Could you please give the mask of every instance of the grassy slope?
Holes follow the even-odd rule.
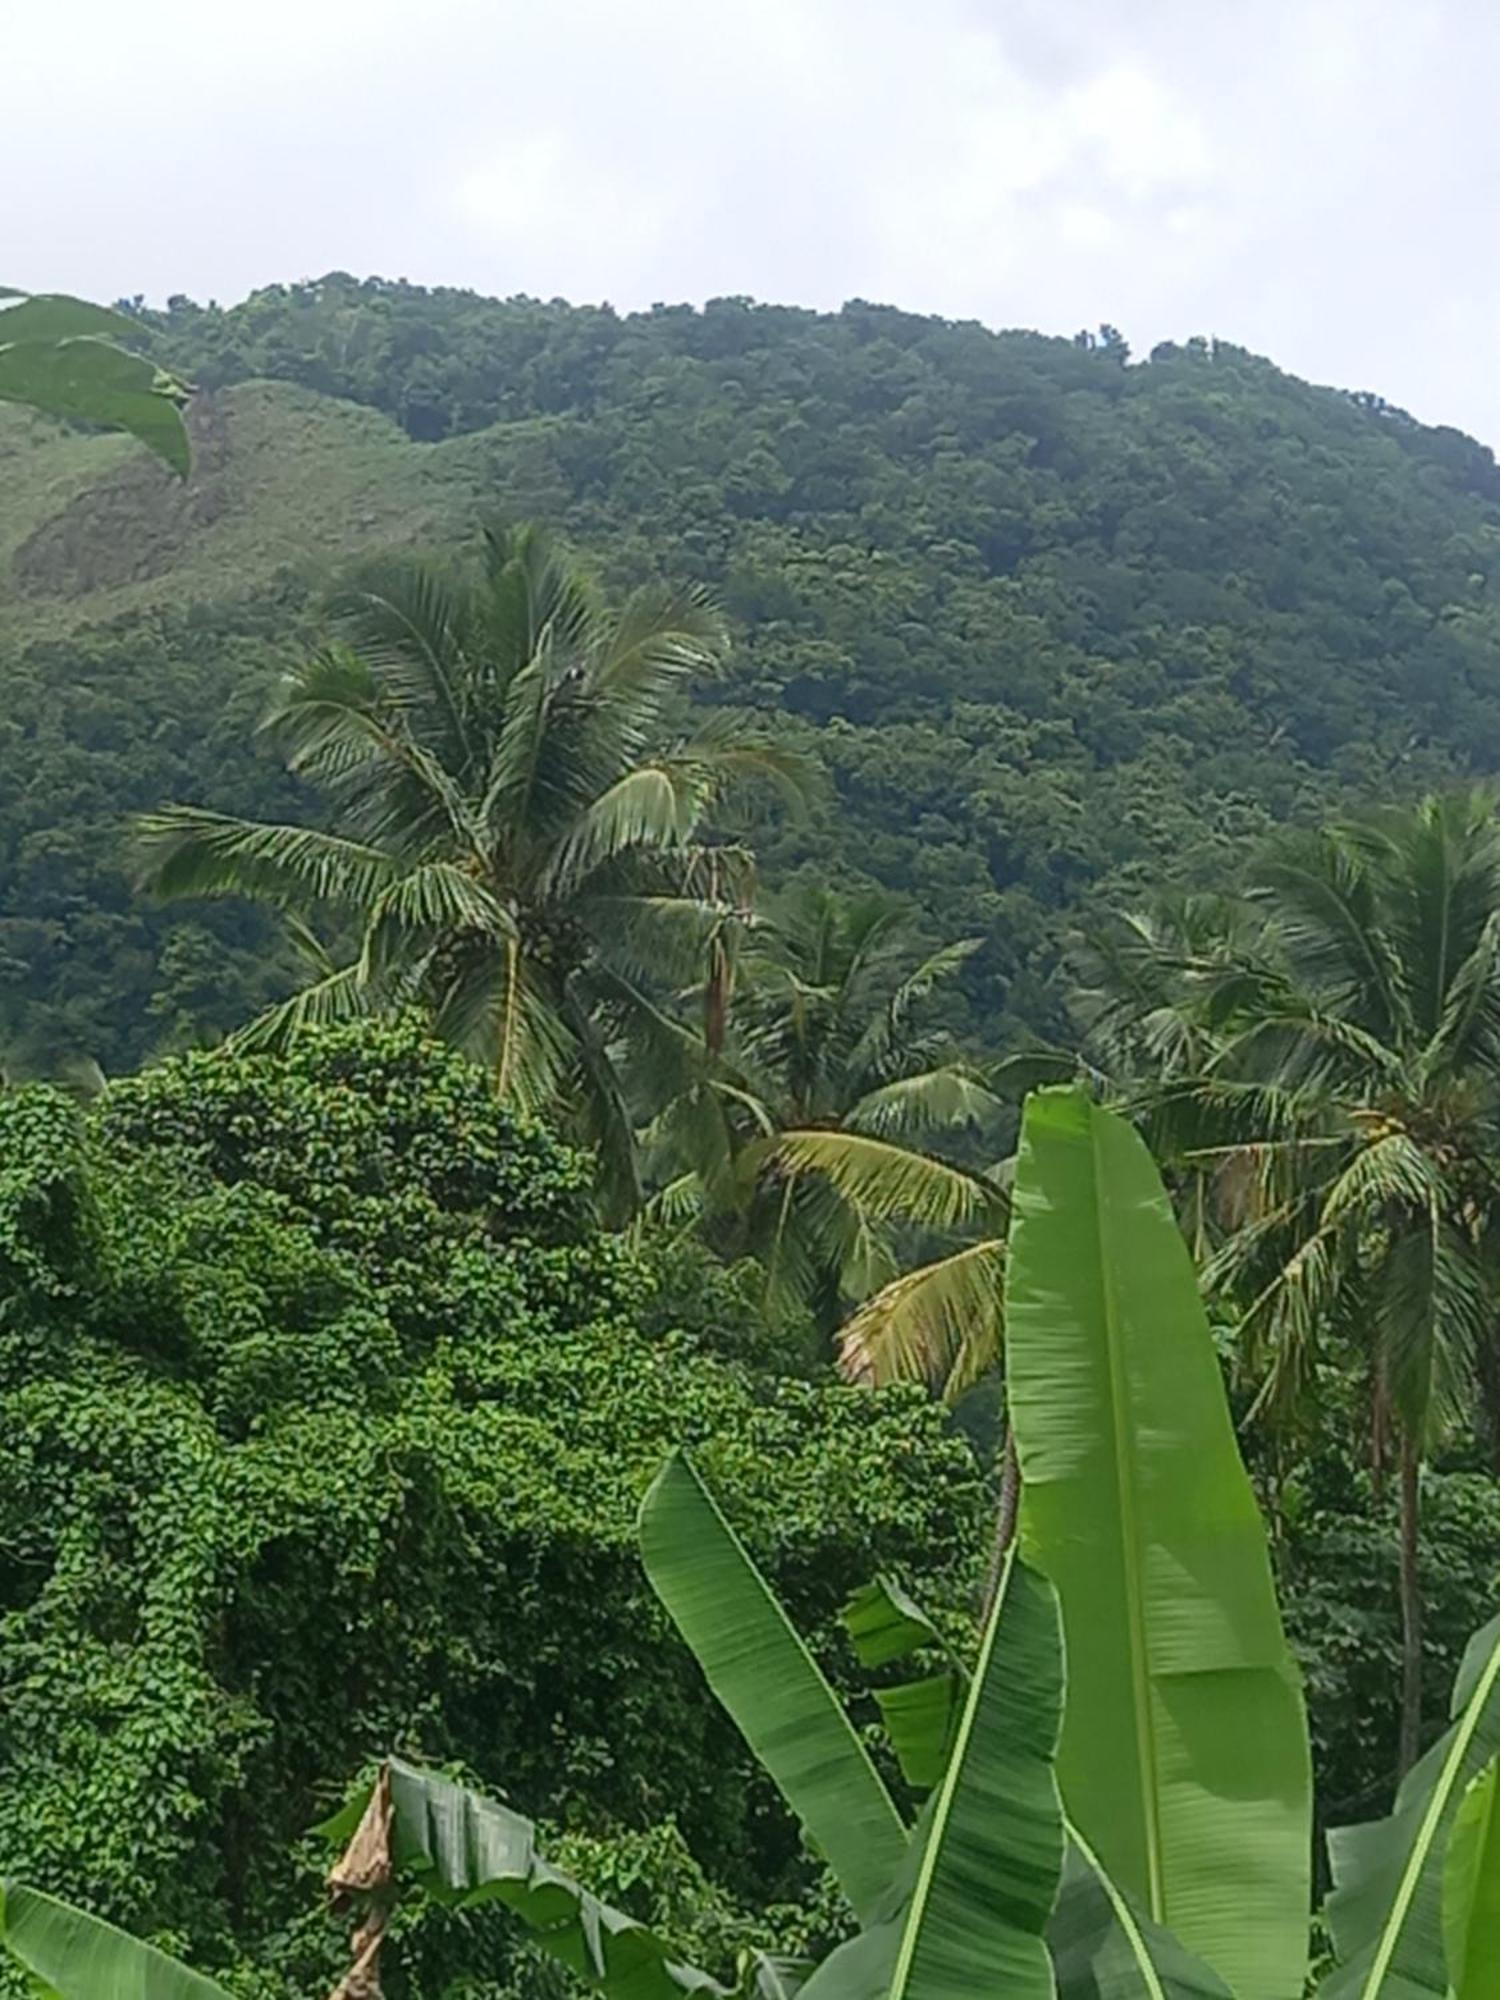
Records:
[[[317,572],[366,548],[440,537],[464,515],[473,493],[466,442],[430,447],[414,444],[381,413],[283,384],[253,382],[198,400],[193,409],[194,473],[185,487],[126,439],[72,435],[8,409],[0,418],[0,632],[46,637],[165,602],[226,602],[251,596],[281,569]]]

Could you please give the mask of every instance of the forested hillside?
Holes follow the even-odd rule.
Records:
[[[155,912],[132,895],[122,866],[124,818],[173,797],[231,810],[281,813],[296,802],[276,761],[249,733],[273,677],[317,632],[322,586],[355,553],[398,543],[458,544],[483,512],[548,519],[598,562],[612,588],[655,574],[713,587],[736,628],[728,698],[788,717],[833,774],[828,803],[762,847],[767,869],[875,880],[915,896],[935,935],[984,938],[964,977],[973,1028],[992,1046],[1055,1017],[1052,966],[1071,926],[1164,880],[1224,880],[1269,822],[1500,765],[1500,475],[1488,450],[1376,403],[1302,385],[1236,348],[1193,342],[1133,362],[1113,334],[1074,343],[941,322],[856,303],[834,317],[731,300],[633,315],[336,277],[220,310],[178,301],[148,320],[159,356],[198,382],[195,473],[185,489],[118,439],[83,439],[11,413],[0,428],[0,651],[5,783],[0,795],[0,1041],[18,1069],[82,1052],[113,1068],[241,1021],[280,976],[259,923],[235,910]]]

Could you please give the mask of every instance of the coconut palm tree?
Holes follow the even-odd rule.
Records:
[[[137,824],[142,879],[161,896],[243,895],[280,908],[311,969],[307,984],[239,1035],[241,1045],[279,1046],[313,1024],[414,1005],[428,1010],[436,1032],[488,1064],[500,1096],[523,1111],[562,1110],[598,1149],[611,1208],[628,1214],[638,1194],[634,1128],[652,1083],[628,1058],[652,982],[689,980],[705,958],[726,966],[724,939],[750,910],[751,855],[721,834],[747,790],[769,783],[799,797],[810,780],[804,760],[729,709],[689,712],[685,697],[718,672],[727,647],[721,618],[701,593],[643,589],[612,615],[581,570],[535,527],[485,531],[478,570],[460,572],[412,559],[372,570],[334,604],[334,641],[286,676],[264,727],[291,767],[327,797],[333,827],[257,824],[193,806],[170,806]]]
[[[734,1031],[728,1046],[676,1098],[652,1135],[668,1168],[656,1209],[691,1221],[726,1255],[754,1255],[762,1265],[772,1309],[808,1308],[831,1331],[850,1303],[881,1295],[890,1330],[861,1358],[845,1336],[846,1365],[881,1378],[920,1311],[935,1315],[946,1332],[945,1361],[929,1354],[925,1370],[954,1385],[983,1371],[989,1350],[974,1298],[992,1296],[990,1251],[978,1245],[949,1272],[946,1286],[900,1279],[900,1229],[952,1236],[982,1224],[991,1240],[1004,1208],[1004,1191],[984,1174],[926,1149],[939,1136],[986,1130],[1005,1108],[923,1009],[976,948],[970,939],[931,952],[920,943],[908,906],[881,894],[851,896],[806,884],[778,899],[744,940]]]
[[[1105,1016],[1132,1081],[1127,1087],[1166,1154],[1197,1175],[1196,1235],[1207,1256],[1204,1281],[1240,1311],[1242,1363],[1258,1386],[1258,1411],[1284,1421],[1316,1409],[1324,1357],[1356,1355],[1366,1379],[1370,1451],[1378,1474],[1392,1438],[1397,1459],[1403,1661],[1400,1750],[1403,1771],[1416,1758],[1421,1723],[1422,1605],[1419,1576],[1421,1468],[1428,1451],[1480,1404],[1500,1408],[1494,1330],[1500,1127],[1500,839],[1494,795],[1478,791],[1278,840],[1252,871],[1247,899],[1186,942],[1179,932],[1135,986],[1116,977]]]

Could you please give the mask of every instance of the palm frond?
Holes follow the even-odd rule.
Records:
[[[295,909],[319,902],[356,910],[378,898],[394,872],[390,858],[374,847],[310,828],[246,821],[193,807],[173,806],[139,818],[133,829],[141,882],[163,898],[235,895]]]
[[[483,626],[487,652],[502,669],[518,670],[544,646],[567,660],[581,663],[597,641],[604,613],[592,580],[547,531],[531,522],[506,526],[491,522],[483,528],[484,594],[476,613]]]
[[[956,1063],[898,1079],[866,1093],[844,1116],[845,1129],[881,1137],[902,1137],[927,1131],[962,1128],[984,1129],[1003,1120],[1010,1108],[971,1071]]]
[[[773,1322],[785,1321],[804,1311],[816,1294],[828,1269],[829,1253],[826,1227],[821,1227],[809,1201],[807,1187],[791,1180],[774,1189],[768,1232],[758,1251],[763,1274],[762,1307]]]
[[[846,1322],[839,1336],[839,1369],[851,1380],[871,1384],[905,1381],[924,1381],[954,1401],[997,1364],[1002,1347],[1004,1244],[1000,1238],[975,1243],[897,1278],[865,1302]]]
[[[498,1096],[520,1113],[534,1115],[547,1107],[578,1050],[555,1004],[527,962],[518,935],[499,940],[476,938],[469,948],[455,951],[433,979],[434,1032],[491,1070]]]
[[[1331,1185],[1323,1202],[1323,1216],[1330,1225],[1352,1219],[1377,1228],[1386,1221],[1393,1206],[1426,1213],[1442,1201],[1441,1175],[1421,1147],[1403,1130],[1389,1131],[1360,1148]]]
[[[721,673],[728,647],[727,627],[710,594],[700,589],[672,590],[648,585],[634,593],[589,664],[588,683],[591,693],[616,700],[628,713],[654,722],[668,696]]]
[[[762,1145],[758,1161],[792,1177],[810,1173],[824,1176],[841,1197],[871,1219],[907,1222],[924,1227],[947,1229],[1002,1218],[1007,1204],[1000,1190],[976,1175],[926,1154],[873,1137],[840,1131],[791,1130]]]
[[[472,853],[476,848],[476,823],[457,775],[444,765],[443,756],[418,739],[401,708],[385,698],[370,663],[345,651],[325,648],[284,679],[263,727],[274,736],[290,769],[327,790],[337,803],[343,825],[369,842],[406,854],[423,852],[437,839],[447,836]]]
[[[540,881],[542,892],[558,897],[580,888],[602,863],[635,848],[673,849],[692,841],[713,794],[705,773],[695,765],[666,758],[635,766],[589,805],[570,828],[541,872]]]
[[[1487,915],[1471,950],[1459,966],[1447,988],[1436,1028],[1421,1053],[1418,1070],[1425,1083],[1448,1076],[1471,1061],[1494,1067],[1500,1060],[1500,904]]]
[[[1438,1442],[1471,1400],[1477,1357],[1492,1325],[1493,1299],[1472,1244],[1445,1222],[1436,1202],[1388,1234],[1372,1290],[1377,1317],[1381,1371],[1395,1406],[1412,1435]]]
[[[366,664],[381,693],[403,711],[415,734],[456,775],[466,770],[474,751],[464,710],[463,635],[468,613],[468,594],[450,569],[430,561],[409,559],[373,568],[335,596],[330,611],[350,650]]]
[[[331,1026],[380,1012],[383,996],[364,979],[359,964],[342,967],[305,987],[285,1001],[266,1011],[229,1037],[226,1046],[240,1053],[285,1053],[304,1031]]]
[[[642,1203],[630,1233],[631,1242],[639,1246],[650,1233],[664,1232],[670,1237],[682,1238],[692,1233],[702,1223],[706,1210],[704,1187],[697,1175],[689,1170],[681,1174],[654,1192]]]
[[[1375,879],[1344,830],[1326,829],[1315,834],[1286,834],[1258,866],[1251,891],[1262,902],[1279,947],[1313,993],[1327,996],[1342,1015],[1381,1036],[1399,1040],[1412,1018],[1401,966],[1383,929]]]
[[[563,1017],[575,1042],[588,1088],[579,1093],[576,1122],[581,1140],[594,1151],[598,1164],[598,1190],[605,1223],[611,1226],[624,1226],[640,1210],[642,1199],[641,1164],[634,1123],[626,1098],[624,1084],[598,1020],[580,1000],[575,988],[564,994]]]
[[[682,894],[653,894],[586,895],[570,906],[574,917],[592,938],[602,962],[643,987],[666,985],[678,989],[694,987],[705,972],[710,947],[726,925],[745,920],[734,904]]]
[[[517,938],[516,918],[473,874],[450,861],[423,862],[403,873],[376,897],[368,916],[361,958],[366,978],[377,979],[396,960],[450,933],[476,932],[498,942]]]

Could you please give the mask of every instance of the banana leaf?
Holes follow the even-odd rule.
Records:
[[[838,1700],[750,1557],[683,1453],[668,1458],[643,1499],[638,1535],[647,1575],[719,1699],[829,1865],[860,1921],[866,1922],[897,1873],[906,1849],[906,1830],[894,1803]]]
[[[960,1677],[952,1670],[917,1680],[871,1691],[878,1707],[887,1738],[907,1784],[917,1791],[930,1790],[941,1782],[960,1715],[964,1689]]]
[[[906,1781],[914,1790],[929,1790],[941,1781],[966,1689],[966,1676],[951,1662],[945,1670],[911,1681],[870,1690],[880,1711],[885,1732]],[[862,1666],[870,1669],[890,1665],[929,1645],[947,1652],[935,1625],[913,1598],[890,1579],[880,1576],[854,1593],[839,1613]]]
[[[924,1611],[900,1586],[882,1575],[853,1593],[841,1609],[840,1616],[861,1665],[869,1670],[906,1657],[923,1644],[941,1644],[937,1629]]]
[[[599,1900],[539,1855],[532,1823],[499,1803],[433,1772],[393,1759],[388,1763],[390,1864],[397,1880],[414,1877],[436,1902],[464,1909],[495,1901],[509,1908],[529,1927],[537,1943],[576,1974],[621,2000],[682,2000],[682,1996],[701,1995],[707,2000],[728,2000],[735,1991],[700,1970],[675,1961],[664,1942],[648,1928]],[[776,1983],[760,1981],[758,1965],[749,1968],[741,1991],[774,1996]]]
[[[230,2000],[224,1989],[156,1948],[67,1903],[13,1881],[0,1881],[0,1945],[48,2000]]]
[[[1072,1087],[1036,1092],[1025,1107],[1013,1198],[1007,1310],[1007,1388],[1022,1472],[1021,1547],[1058,1589],[1066,1638],[1068,1697],[1058,1768],[1067,1811],[1115,1885],[1246,2000],[1294,2000],[1305,1976],[1312,1788],[1302,1696],[1277,1609],[1263,1527],[1237,1449],[1218,1365],[1188,1254],[1148,1150],[1130,1126]]]
[[[1149,1921],[1107,1877],[1092,1852],[1071,1829],[1061,1892],[1047,1935],[1057,1980],[1058,2000],[1233,2000],[1228,1988],[1209,1968],[1191,1956],[1171,1933]]]
[[[189,440],[180,407],[188,395],[185,386],[141,356],[115,344],[114,335],[129,339],[140,335],[138,323],[114,311],[60,295],[28,297],[0,287],[0,400],[25,404],[51,415],[132,432],[185,478],[189,469]],[[21,302],[5,306],[7,297]]]
[[[1493,1758],[1467,1788],[1454,1821],[1444,1866],[1442,1902],[1443,1934],[1448,1977],[1455,2000],[1496,2000],[1500,1995],[1500,1809],[1500,1762]]]
[[[1454,1688],[1452,1726],[1407,1775],[1397,1795],[1394,1811],[1385,1819],[1333,1831],[1328,1838],[1333,1887],[1325,1911],[1338,1964],[1319,1987],[1320,2000],[1445,2000],[1450,1984],[1443,1942],[1444,1871],[1450,1834],[1469,1785],[1500,1751],[1500,1621],[1499,1617],[1470,1639]]]
[[[977,1994],[1003,1994],[1006,2000],[1052,2000],[1055,1981],[1043,1936],[1056,1899],[1063,1858],[1063,1822],[1053,1765],[1063,1706],[1061,1634],[1055,1594],[1044,1578],[1012,1555],[989,1619],[942,1786],[929,1804],[896,1879],[896,1898],[877,1906],[870,1929],[828,1957],[803,1988],[803,2000],[970,2000]]]

